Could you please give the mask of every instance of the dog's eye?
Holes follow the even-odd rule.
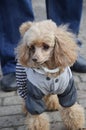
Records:
[[[48,50],[49,49],[49,45],[48,45],[45,43],[43,43],[43,48],[44,50]]]
[[[35,46],[33,45],[31,45],[30,50],[33,52],[35,52]]]

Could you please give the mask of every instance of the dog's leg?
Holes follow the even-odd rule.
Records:
[[[57,95],[47,95],[49,96],[45,96],[44,99],[46,105],[48,110],[58,110],[59,106],[59,103]]]
[[[76,105],[75,103],[72,107],[68,108],[62,108],[59,110],[61,114],[63,121],[68,130],[78,130],[84,127],[85,118],[84,115],[84,111],[83,107],[76,103]]]
[[[28,113],[26,121],[27,126],[27,130],[49,130],[50,129],[49,125],[49,121],[48,117],[46,113],[43,113],[39,115],[32,115],[29,113]]]

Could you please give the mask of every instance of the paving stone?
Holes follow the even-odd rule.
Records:
[[[27,130],[26,127],[27,126],[21,126],[16,129],[18,130]]]
[[[86,91],[82,91],[78,90],[77,92],[78,96],[78,99],[86,99]]]
[[[0,107],[2,104],[2,99],[0,97]]]
[[[85,108],[86,108],[86,99],[79,99],[79,103]]]
[[[11,96],[13,97],[8,97],[4,98],[3,105],[11,105],[22,104],[22,100],[21,97],[17,96]]]
[[[15,95],[16,95],[16,94],[15,90],[14,92],[6,92],[8,93],[1,91],[0,92],[0,97],[10,97],[11,95],[11,97]]]
[[[49,130],[66,130],[65,125],[64,127],[63,122],[56,122],[51,124],[51,129]]]
[[[86,74],[81,74],[80,77],[83,83],[84,81],[86,84]]]
[[[36,0],[32,0],[34,13],[35,17],[36,22],[37,21],[40,21],[46,19],[46,13],[45,0],[41,1],[41,2],[40,4],[39,0],[34,1]],[[38,5],[38,3],[39,3],[39,4]]]
[[[59,111],[55,111],[53,112],[46,112],[49,117],[49,119],[50,123],[60,121],[62,121],[61,118]]]
[[[0,116],[11,115],[17,114],[21,114],[22,112],[22,106],[20,105],[16,105],[12,106],[4,106],[0,107]]]
[[[79,90],[81,90],[86,91],[86,83],[82,82],[76,84],[79,86],[77,86]]]
[[[74,80],[76,83],[80,82],[80,80],[79,76],[75,75],[74,76]]]
[[[85,110],[85,121],[86,119],[86,108]]]
[[[3,128],[1,129],[0,130],[14,130],[14,128]]]
[[[10,127],[14,127],[15,125],[15,127],[19,126],[24,125],[25,117],[22,115],[15,115],[13,116],[4,116],[0,118],[0,128],[4,128],[8,127],[6,128]]]
[[[35,8],[35,17],[36,19],[34,20],[39,21],[46,19],[46,16],[42,15],[45,14],[43,12],[43,8],[42,8],[38,6],[38,7]],[[41,17],[40,14],[40,9],[41,11]],[[37,17],[36,15],[37,13]],[[40,17],[39,18],[39,16],[40,16]]]

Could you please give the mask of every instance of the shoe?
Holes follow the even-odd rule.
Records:
[[[17,90],[16,79],[15,73],[10,73],[8,74],[3,76],[3,77],[0,81],[1,90],[5,91],[6,92],[14,91]]]
[[[86,73],[86,59],[85,59],[81,56],[80,55],[74,64],[71,68],[72,71],[82,73]]]

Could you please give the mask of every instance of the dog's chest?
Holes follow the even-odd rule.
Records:
[[[64,72],[59,76],[55,78],[51,78],[47,77],[43,74],[41,74],[29,68],[26,69],[27,77],[27,79],[30,80],[28,81],[32,83],[32,85],[41,90],[45,95],[50,94],[60,94],[64,92],[67,87],[69,83],[70,78],[71,80],[72,75],[70,69],[68,68],[70,67],[66,68]]]

